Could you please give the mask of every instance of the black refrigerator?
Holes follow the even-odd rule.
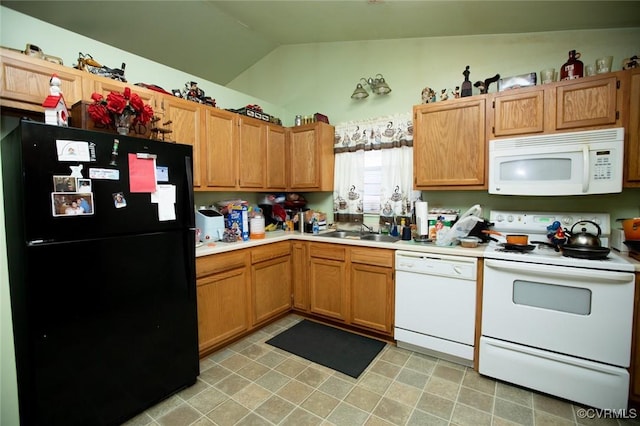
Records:
[[[195,238],[191,146],[56,126],[22,120],[17,128],[1,141],[8,265],[18,387],[19,412],[22,425],[114,425],[122,423],[176,392],[195,383],[199,370],[195,276]]]

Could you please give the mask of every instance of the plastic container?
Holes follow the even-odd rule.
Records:
[[[459,239],[461,247],[468,248],[473,248],[477,247],[480,241],[481,240],[477,237],[472,236],[468,236]]]
[[[266,235],[265,234],[265,221],[264,216],[260,213],[256,213],[250,220],[249,224],[250,232],[249,239],[264,239]]]

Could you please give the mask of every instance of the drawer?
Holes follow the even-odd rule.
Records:
[[[287,242],[282,242],[270,244],[263,246],[251,249],[251,263],[253,264],[280,257],[290,255],[290,244],[287,240]]]
[[[359,263],[387,267],[393,268],[394,259],[395,250],[365,248],[359,248],[351,247],[351,263]]]
[[[237,268],[245,268],[248,264],[248,250],[244,249],[231,252],[211,255],[196,258],[196,274],[197,278]]]
[[[311,243],[309,246],[309,251],[310,257],[323,258],[327,259],[340,260],[344,261],[346,257],[346,249],[344,246],[331,244],[327,243]]]

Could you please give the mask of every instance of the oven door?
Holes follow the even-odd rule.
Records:
[[[533,264],[511,261],[487,259],[484,265],[483,311],[482,318],[482,335],[541,349],[623,367],[629,367],[634,293],[634,273],[605,271],[571,267]]]

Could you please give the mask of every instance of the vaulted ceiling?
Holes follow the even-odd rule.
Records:
[[[279,46],[294,44],[467,35],[517,33],[565,30],[640,27],[640,1],[530,1],[524,0],[490,1],[418,1],[384,0],[319,1],[313,0],[283,1],[228,1],[206,0],[184,1],[3,1],[2,5],[38,19],[219,84],[225,85]]]

